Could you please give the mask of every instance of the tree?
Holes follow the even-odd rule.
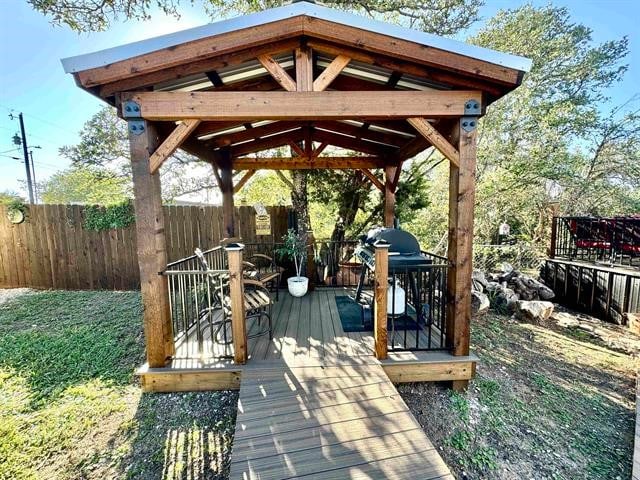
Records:
[[[0,193],[0,205],[6,205],[11,204],[17,201],[25,201],[16,192],[6,190],[1,192]]]
[[[403,0],[324,0],[324,4],[330,7],[357,12],[441,35],[454,35],[459,31],[467,28],[478,19],[478,9],[483,4],[482,0],[449,0],[427,1]],[[83,32],[107,30],[115,20],[147,20],[151,18],[152,9],[155,5],[166,14],[179,18],[179,7],[181,3],[194,3],[180,0],[157,0],[153,3],[146,0],[111,0],[107,1],[85,0],[26,0],[34,9],[49,17],[52,23],[59,25],[65,24],[73,30]],[[259,11],[289,3],[287,0],[204,0],[204,7],[212,18]]]
[[[622,213],[630,208],[624,193],[637,188],[638,118],[636,114],[623,112],[631,105],[606,113],[607,90],[623,77],[627,68],[623,62],[628,50],[627,38],[594,45],[590,28],[572,22],[566,9],[549,6],[538,8],[527,5],[517,9],[498,12],[472,40],[479,45],[526,56],[533,60],[532,71],[527,74],[521,87],[492,105],[481,123],[478,153],[477,235],[489,242],[500,221],[507,219],[523,237],[539,242],[546,241],[549,229],[549,207],[551,202],[560,202],[560,213]],[[615,193],[620,202],[605,209],[603,199]]]
[[[130,182],[131,174],[129,156],[129,147],[127,127],[125,122],[116,115],[116,110],[106,105],[90,118],[85,124],[80,134],[80,140],[76,145],[65,146],[60,149],[60,154],[71,160],[74,165],[90,166],[106,170]],[[160,171],[163,199],[169,202],[180,196],[218,188],[211,174],[210,167],[198,161],[196,157],[177,151],[163,164]]]
[[[42,199],[44,203],[51,203],[66,204],[75,203],[108,205],[121,203],[131,196],[129,183],[123,178],[98,167],[77,165],[55,174],[41,184]]]

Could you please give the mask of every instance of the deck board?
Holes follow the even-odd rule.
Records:
[[[300,478],[329,479],[373,478],[404,479],[453,479],[447,467],[384,372],[380,364],[370,363],[358,363],[335,366],[315,366],[314,357],[309,356],[311,366],[289,366],[283,358],[279,369],[245,366],[240,391],[235,436],[232,453],[230,479],[277,479]]]

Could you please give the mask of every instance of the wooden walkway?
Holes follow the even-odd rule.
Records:
[[[317,362],[309,362],[309,367],[298,362],[292,367],[283,359],[245,366],[242,377],[231,463],[230,480],[269,479],[279,480],[296,478],[313,479],[454,479],[447,467],[402,399],[380,365],[361,363],[319,366]]]

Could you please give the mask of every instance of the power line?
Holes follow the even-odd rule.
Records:
[[[49,125],[71,134],[77,135],[77,132],[73,132],[65,127],[56,124],[50,121],[31,114],[23,112],[24,115],[30,118],[35,120]],[[11,108],[5,105],[0,105],[3,108],[9,111],[9,112],[16,111],[16,109]]]

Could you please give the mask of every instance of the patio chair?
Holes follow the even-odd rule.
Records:
[[[227,329],[231,324],[231,304],[229,280],[228,274],[212,273],[206,276],[210,286],[209,290],[211,296],[210,307],[203,308],[199,315],[201,319],[208,317],[208,322],[202,328],[209,327],[212,331],[212,340],[225,345],[231,344],[233,340],[228,338]],[[272,301],[268,290],[258,281],[244,278],[244,296],[245,318],[249,325],[253,320],[258,326],[258,331],[248,334],[246,338],[252,338],[267,334],[272,340]],[[208,262],[199,248],[194,251],[203,271],[209,271]],[[222,314],[219,320],[213,320],[215,311],[222,309]],[[266,319],[266,326],[262,327],[262,320]],[[218,338],[222,333],[222,339]]]
[[[275,290],[277,302],[279,299],[279,288],[284,268],[277,266],[274,259],[267,255],[258,253],[248,257],[243,263],[245,268],[244,273],[245,278],[259,282],[262,286],[270,291]]]

